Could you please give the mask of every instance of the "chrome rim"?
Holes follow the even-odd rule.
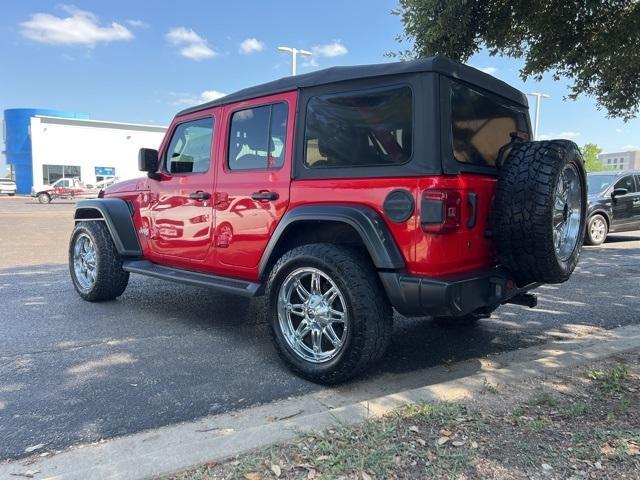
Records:
[[[315,268],[305,267],[293,271],[285,279],[280,288],[278,299],[278,313],[280,329],[288,345],[300,358],[312,363],[323,363],[335,358],[343,349],[346,341],[349,321],[344,297],[334,281],[323,272]]]
[[[556,256],[562,260],[567,260],[572,254],[578,243],[581,223],[582,201],[582,186],[577,168],[572,164],[567,164],[564,168],[559,178],[556,189],[555,196],[553,220],[553,234]]]
[[[75,277],[82,288],[89,291],[95,283],[96,277],[96,268],[97,264],[95,247],[90,237],[86,233],[81,233],[76,238],[73,251],[73,257]]]
[[[606,234],[606,225],[604,221],[600,218],[596,218],[591,222],[590,229],[590,233],[591,239],[595,242],[601,242],[604,238]]]

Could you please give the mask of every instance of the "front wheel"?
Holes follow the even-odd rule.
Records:
[[[608,226],[606,220],[601,214],[597,214],[592,216],[588,223],[587,230],[586,243],[589,245],[601,245],[605,240],[608,233]]]
[[[372,365],[383,355],[389,342],[392,324],[392,310],[370,260],[359,252],[346,247],[327,244],[311,244],[296,248],[285,254],[273,268],[267,286],[267,296],[269,303],[269,315],[274,341],[281,356],[296,373],[310,381],[326,384],[332,384],[344,381],[356,375]]]
[[[45,193],[39,193],[37,196],[38,202],[42,204],[47,204],[51,202],[51,197],[49,194]]]
[[[122,294],[126,288],[130,274],[122,269],[122,260],[116,249],[110,234],[104,222],[98,221],[78,222],[72,233],[69,249],[69,269],[74,286],[81,298],[91,302],[95,302],[114,299]]]

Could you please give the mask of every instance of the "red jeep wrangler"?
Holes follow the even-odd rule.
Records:
[[[248,296],[266,295],[274,341],[281,355],[294,371],[313,382],[335,383],[358,374],[382,356],[391,336],[393,308],[403,314],[455,320],[487,317],[504,302],[535,306],[536,297],[527,292],[543,283],[565,282],[576,266],[585,231],[586,183],[583,161],[575,144],[565,140],[531,142],[526,95],[487,74],[438,56],[409,62],[334,68],[269,82],[184,111],[176,116],[159,151],[142,149],[138,161],[148,177],[110,185],[97,199],[78,202],[68,259],[74,286],[82,298],[91,302],[113,299],[125,292],[130,272]]]

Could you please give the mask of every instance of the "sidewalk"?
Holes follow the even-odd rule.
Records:
[[[41,457],[35,451],[33,457],[0,465],[0,478],[31,474],[31,478],[82,479],[106,478],[140,479],[172,472],[208,462],[217,462],[266,446],[308,438],[320,438],[316,432],[325,431],[328,439],[345,428],[374,428],[392,420],[370,421],[385,415],[402,427],[403,418],[415,414],[420,417],[406,421],[416,425],[419,438],[412,443],[426,449],[420,451],[422,457],[435,448],[433,440],[439,441],[457,455],[454,442],[478,443],[478,451],[486,439],[476,439],[474,429],[488,422],[487,417],[476,422],[478,413],[490,415],[510,415],[518,405],[525,409],[524,419],[542,432],[550,426],[526,409],[538,407],[509,403],[525,397],[535,398],[536,391],[527,389],[527,385],[543,386],[553,394],[553,402],[566,402],[570,391],[563,392],[563,375],[581,365],[597,363],[596,369],[604,368],[603,359],[640,349],[640,326],[632,325],[608,331],[582,339],[556,342],[494,356],[489,359],[476,359],[475,374],[410,390],[393,389],[393,378],[383,379],[377,391],[366,392],[368,400],[354,402],[352,397],[356,388],[340,387],[279,402],[114,439],[98,444],[75,447]],[[335,462],[343,448],[332,450],[336,444],[332,441],[318,442],[332,454],[323,453],[306,462],[320,475],[339,475],[334,467],[349,475],[378,476],[387,463],[371,464],[359,454],[347,461],[359,461],[358,466]],[[258,458],[255,470],[241,468],[241,460],[223,463],[221,473],[242,478],[246,474],[255,474],[254,479],[276,474],[278,469]],[[620,408],[630,401],[628,411],[638,412],[636,360],[620,378],[625,387],[635,388],[637,392],[625,391]],[[532,468],[547,478],[554,468],[554,458],[543,460],[542,448],[537,446],[532,454],[537,463]],[[288,469],[286,462],[276,455],[274,460],[284,478],[298,478],[312,473]],[[612,439],[603,439],[614,449],[633,447],[635,439],[623,437],[620,444]],[[387,445],[390,437],[374,437],[367,433],[373,442],[365,445]],[[466,421],[448,428],[451,418],[474,418],[465,431]],[[637,419],[630,418],[628,430],[638,433]],[[411,456],[410,467],[428,468]],[[446,366],[465,372],[464,363]],[[591,379],[584,388],[595,387],[599,380]],[[401,464],[407,456],[400,449],[398,454]],[[483,410],[494,406],[506,412]],[[405,405],[412,403],[420,405],[412,410]],[[194,471],[193,478],[208,478],[198,473]],[[392,413],[403,407],[404,415]],[[602,378],[609,378],[608,365]],[[399,437],[406,445],[406,432]],[[333,466],[325,471],[324,461]],[[515,474],[501,478],[521,478]],[[548,442],[545,438],[538,443],[543,446]],[[544,471],[542,463],[553,468]],[[437,462],[428,460],[434,469]],[[626,431],[618,425],[616,431]],[[477,409],[472,402],[479,402]],[[413,475],[408,469],[406,475]]]
[[[173,475],[163,476],[161,480],[249,479],[254,480],[282,478],[305,480],[339,478],[365,480],[376,478],[418,479],[425,478],[496,479],[637,479],[640,471],[640,349],[583,365],[562,369],[544,377],[536,377],[510,385],[494,384],[488,381],[473,399],[464,401],[410,404],[378,419],[370,419],[357,426],[340,426],[304,436],[300,439],[236,457],[221,463],[211,463]]]

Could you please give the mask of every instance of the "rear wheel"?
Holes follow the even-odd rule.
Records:
[[[51,202],[51,197],[49,194],[45,193],[39,193],[37,196],[39,203],[43,204],[47,204]]]
[[[17,194],[13,193],[9,193],[8,196],[14,196]]]
[[[295,248],[283,256],[273,268],[267,286],[270,320],[274,341],[280,354],[294,372],[313,382],[329,384],[345,381],[369,367],[383,355],[390,339],[392,323],[392,310],[369,259],[357,251],[345,247],[326,244],[312,244]]]
[[[78,222],[73,231],[69,248],[69,269],[74,286],[79,295],[85,300],[92,302],[111,300],[121,295],[126,288],[130,274],[122,269],[122,260],[117,251],[106,225],[102,221]]]
[[[587,228],[586,243],[589,245],[601,245],[605,240],[608,233],[608,225],[605,218],[601,214],[596,214],[590,218]]]

